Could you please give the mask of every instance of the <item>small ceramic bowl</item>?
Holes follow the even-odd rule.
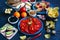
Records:
[[[37,15],[35,10],[30,10],[29,13],[30,16],[35,17],[37,16],[35,15]]]
[[[11,16],[8,18],[8,22],[12,24],[16,24],[19,20],[19,19],[13,16]]]

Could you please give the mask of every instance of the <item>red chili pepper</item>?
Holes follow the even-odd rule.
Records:
[[[41,33],[38,34],[31,39],[32,40],[34,40],[40,36],[41,36]]]

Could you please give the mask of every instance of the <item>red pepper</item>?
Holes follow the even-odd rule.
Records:
[[[34,40],[40,36],[41,36],[41,32],[40,34],[38,34],[31,39],[32,40]]]

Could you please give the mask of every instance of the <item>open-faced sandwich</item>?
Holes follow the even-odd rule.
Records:
[[[9,25],[9,27],[7,27],[7,30],[12,31],[13,30],[13,26]]]
[[[1,28],[0,29],[0,33],[8,39],[10,40],[17,32],[18,30],[11,25],[7,23],[8,24],[6,24]]]
[[[5,32],[7,27],[2,27],[1,29],[0,27],[0,32]]]
[[[9,37],[13,35],[13,31],[8,31],[5,33],[7,38],[8,37]]]

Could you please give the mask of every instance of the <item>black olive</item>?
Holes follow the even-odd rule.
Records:
[[[15,30],[12,31],[15,32]]]
[[[17,18],[16,17],[12,17],[11,16],[10,21],[13,22],[17,21]]]

